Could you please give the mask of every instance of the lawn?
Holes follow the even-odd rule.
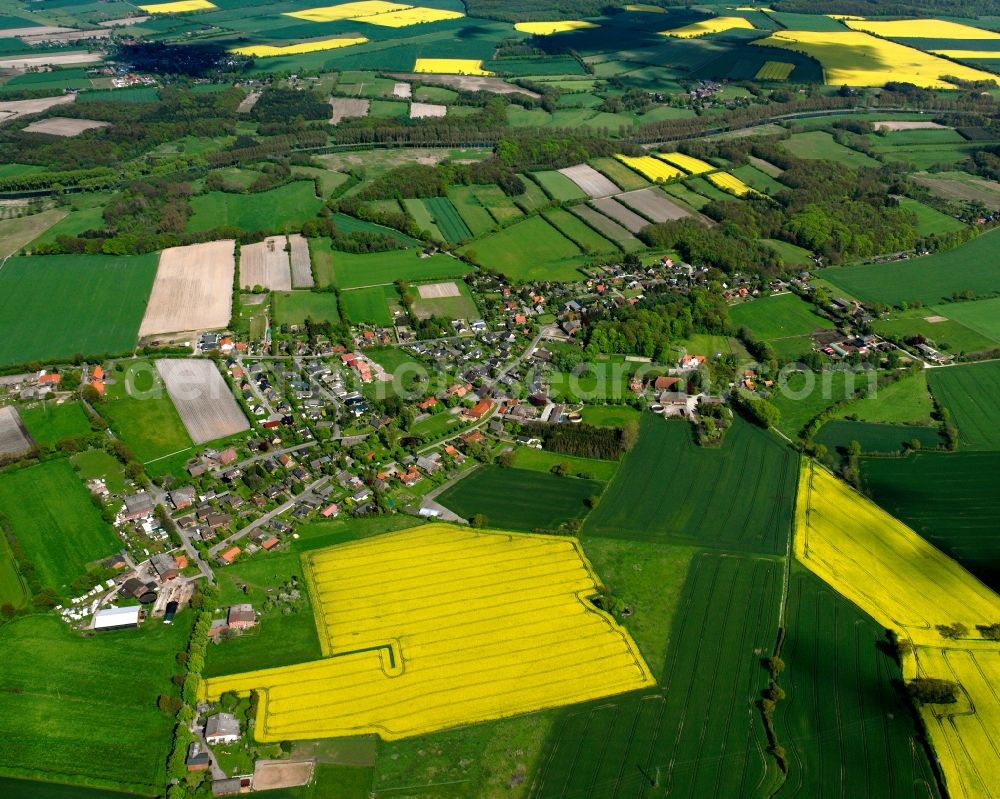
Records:
[[[515,454],[513,466],[518,469],[525,469],[545,473],[551,473],[554,467],[561,465],[568,467],[568,471],[571,476],[604,481],[610,481],[614,476],[619,464],[615,461],[593,459],[565,455],[558,453],[527,447],[520,447],[515,450]]]
[[[32,438],[42,446],[52,445],[64,438],[86,436],[91,432],[90,421],[80,402],[68,401],[61,404],[50,402],[43,402],[34,406],[20,409],[19,413]]]
[[[631,406],[615,405],[586,405],[580,413],[585,424],[597,426],[620,427],[632,422],[638,422],[641,417],[640,412]]]
[[[985,362],[931,370],[928,379],[930,389],[938,403],[949,410],[952,422],[957,426],[962,447],[975,450],[1000,450],[1000,405],[996,400],[1000,393],[1000,362]]]
[[[472,271],[469,265],[456,258],[444,254],[422,257],[419,248],[367,254],[355,254],[334,251],[332,255],[335,285],[342,289],[391,284],[398,280],[412,281],[428,281],[460,277]]]
[[[559,797],[664,796],[711,797],[770,795],[781,782],[776,760],[767,755],[764,729],[752,704],[767,685],[767,673],[760,665],[760,658],[770,652],[777,627],[782,568],[776,561],[702,553],[693,558],[669,630],[669,643],[659,688],[568,709],[550,734],[531,796],[540,799]],[[646,790],[655,779],[656,793]],[[633,565],[645,570],[644,562]]]
[[[782,142],[782,146],[791,154],[799,158],[808,159],[823,159],[842,163],[851,167],[877,167],[879,163],[865,154],[845,146],[835,141],[832,135],[825,131],[810,131],[796,134],[786,141]]]
[[[174,721],[156,708],[157,695],[176,693],[170,678],[178,669],[173,656],[186,647],[191,611],[185,611],[169,626],[149,620],[138,630],[107,632],[86,639],[71,631],[55,616],[31,616],[0,627],[0,648],[4,653],[4,667],[0,672],[0,769],[3,775],[131,790],[146,796],[159,793],[166,781],[165,767]],[[63,794],[31,791],[15,795],[73,799],[107,796],[107,792]],[[128,718],[128,735],[110,719]]]
[[[537,280],[574,280],[582,278],[577,268],[587,260],[576,246],[540,216],[533,216],[466,246],[460,251],[469,258],[506,275],[508,279],[517,282]]]
[[[289,228],[297,229],[304,221],[315,216],[323,202],[315,196],[313,181],[296,181],[269,191],[250,194],[232,194],[215,191],[193,197],[189,202],[193,212],[187,223],[187,232],[200,232],[223,226],[232,226],[248,232],[259,231],[281,232]]]
[[[1000,291],[1000,272],[994,267],[1000,251],[1000,232],[990,231],[957,248],[901,262],[830,268],[822,271],[822,277],[861,300],[892,305],[919,300],[926,305],[932,305],[967,291],[975,295],[991,294]]]
[[[301,325],[308,319],[318,322],[329,322],[335,324],[340,321],[337,294],[330,292],[293,291],[295,292],[278,292],[273,295],[275,322],[279,324],[292,324]]]
[[[89,492],[66,459],[59,459],[0,475],[0,513],[5,516],[26,557],[34,566],[40,583],[55,590],[58,596],[64,599],[71,595],[70,584],[85,572],[87,564],[112,554],[121,548],[121,542],[106,523],[92,503]]]
[[[834,419],[825,423],[813,437],[815,443],[824,445],[832,452],[846,451],[852,441],[856,441],[860,444],[862,453],[883,454],[897,454],[903,452],[914,440],[919,441],[920,448],[934,450],[944,443],[938,427],[885,424]]]
[[[192,442],[152,363],[143,362],[130,365],[130,371],[124,374],[116,373],[116,383],[107,387],[107,399],[100,407],[100,412],[108,421],[115,432],[134,453],[141,462],[148,464],[171,454],[192,448]]]
[[[639,440],[626,457],[600,503],[584,523],[584,535],[692,545],[777,554],[785,551],[791,520],[797,470],[797,456],[770,435],[737,418],[720,449],[699,448],[694,442],[690,425],[681,421],[668,421],[648,413],[641,421]]]
[[[1000,495],[996,490],[996,476],[1000,467],[1000,453],[921,453],[902,458],[862,458],[861,465],[863,487],[878,505],[904,522],[916,532],[966,567],[995,590],[1000,589],[1000,541],[995,534],[997,517],[1000,512]]]
[[[88,355],[117,354],[130,351],[134,346],[157,268],[157,254],[138,256],[101,256],[79,255],[17,257],[9,259],[0,271],[0,366],[57,358],[68,358],[77,353]]]
[[[543,474],[530,470],[484,465],[439,495],[438,502],[463,517],[471,518],[477,514],[484,514],[490,527],[521,530],[556,529],[565,522],[583,517],[587,511],[585,500],[601,494],[604,485],[597,481]]]
[[[851,402],[834,414],[835,418],[849,418],[867,422],[897,424],[931,425],[933,406],[927,385],[927,371],[921,370],[903,376],[898,380],[885,386],[880,387],[871,395]]]
[[[364,322],[381,326],[391,326],[393,319],[389,309],[388,302],[399,301],[399,295],[394,285],[381,285],[364,288],[343,291],[341,295],[347,322],[354,323]]]
[[[821,330],[829,330],[834,328],[834,324],[829,320],[816,314],[811,304],[792,293],[786,293],[743,302],[730,308],[730,316],[734,325],[748,327],[759,339],[770,342],[786,338],[799,337]]]

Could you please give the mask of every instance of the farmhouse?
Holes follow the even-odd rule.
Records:
[[[177,564],[175,558],[171,555],[163,553],[155,554],[151,557],[151,564],[162,582],[166,582],[177,577],[178,573]]]
[[[196,496],[196,491],[194,487],[190,486],[185,486],[170,492],[168,496],[173,507],[178,510],[188,507],[192,505]]]
[[[145,517],[151,514],[154,507],[154,503],[152,498],[147,492],[141,492],[135,495],[124,497],[125,510],[123,516],[124,520],[129,521]]]
[[[251,604],[240,604],[232,606],[229,610],[227,618],[227,624],[232,629],[249,629],[257,625],[257,619]]]
[[[476,421],[481,419],[493,408],[494,404],[492,400],[482,399],[473,406],[464,411],[463,415],[470,420]]]
[[[240,727],[238,719],[230,713],[218,713],[208,718],[205,727],[205,739],[208,744],[215,745],[236,742],[240,737]]]
[[[110,607],[99,611],[95,614],[92,627],[96,630],[106,631],[133,628],[138,627],[141,619],[141,609],[137,605],[128,607]]]

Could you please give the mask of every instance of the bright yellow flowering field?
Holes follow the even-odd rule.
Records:
[[[661,7],[648,4],[643,4],[628,4],[624,7],[626,11],[656,13],[666,13],[665,9]]]
[[[284,46],[256,45],[238,48],[230,51],[241,55],[261,58],[299,54],[340,48],[353,45],[365,43],[369,40],[363,36],[353,38],[336,38],[302,43]]]
[[[969,81],[994,80],[996,75],[947,61],[928,53],[858,31],[831,32],[827,31],[778,31],[765,38],[755,40],[752,44],[781,48],[807,54],[817,59],[822,64],[826,83],[830,85],[871,86],[882,86],[891,81],[909,82],[925,88],[955,88],[952,84],[943,80],[941,76],[948,75]]]
[[[535,22],[521,22],[515,23],[515,29],[521,32],[537,35],[550,35],[573,30],[594,28],[599,27],[595,24],[590,22],[577,20],[565,20],[561,21]]]
[[[823,469],[809,462],[803,463],[796,508],[795,554],[798,560],[877,621],[914,646],[902,663],[906,680],[919,676],[947,679],[961,685],[961,696],[955,705],[922,705],[920,709],[946,778],[949,795],[955,799],[998,799],[1000,786],[994,776],[1000,773],[1000,753],[993,743],[1000,728],[1000,643],[984,640],[976,630],[976,624],[990,624],[1000,620],[1000,597],[913,531]],[[971,632],[959,641],[943,638],[935,625],[962,622]]]
[[[943,50],[932,50],[933,53],[939,55],[958,60],[1000,60],[1000,51],[966,50],[945,49]]]
[[[207,0],[177,0],[174,2],[169,2],[145,5],[138,6],[140,9],[150,14],[169,13],[179,13],[204,10],[216,9],[218,7]]]
[[[846,25],[855,30],[864,31],[888,38],[915,38],[983,40],[993,40],[1000,39],[1000,33],[959,23],[935,19],[883,20],[851,20],[845,20]]]
[[[627,166],[650,180],[657,182],[663,182],[686,175],[683,171],[652,156],[643,156],[635,157],[616,153],[615,158]]]
[[[417,58],[415,64],[413,72],[420,73],[477,75],[482,76],[488,76],[494,74],[483,69],[481,60],[467,59],[435,58]]]
[[[661,32],[661,35],[682,38],[691,38],[708,34],[717,33],[737,28],[754,30],[754,26],[747,20],[741,17],[714,17],[678,28]]]
[[[426,525],[305,555],[305,570],[313,602],[324,659],[298,665],[210,679],[202,684],[202,697],[214,700],[227,691],[261,693],[254,737],[263,742],[376,733],[389,740],[621,693],[654,685],[653,677],[628,633],[588,600],[597,592],[598,581],[575,538],[487,531],[442,524]]]
[[[354,21],[374,24],[382,26],[396,28],[431,22],[463,18],[464,14],[459,12],[439,9],[419,7],[409,7],[401,10],[365,16],[357,17]]]
[[[350,2],[337,5],[320,7],[292,12],[287,12],[283,15],[315,22],[326,22],[350,19],[406,9],[411,7],[404,3],[387,2],[386,0],[359,0],[355,2]]]
[[[773,80],[778,81],[787,80],[794,69],[795,65],[787,62],[773,61],[766,61],[754,76],[761,80]]]
[[[681,169],[691,174],[699,174],[716,169],[712,165],[700,159],[677,152],[671,152],[669,153],[655,153],[654,156],[665,162]]]
[[[707,179],[718,188],[739,196],[758,192],[746,184],[740,179],[733,175],[723,172],[718,172],[713,174],[707,175]]]

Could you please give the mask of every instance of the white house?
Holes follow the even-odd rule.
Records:
[[[240,739],[240,727],[238,719],[234,715],[227,713],[219,713],[208,717],[205,728],[205,739],[208,744],[213,745],[231,743]]]

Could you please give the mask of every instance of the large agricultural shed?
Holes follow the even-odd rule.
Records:
[[[138,627],[140,620],[141,610],[139,606],[127,606],[125,607],[111,607],[98,611],[94,617],[93,629],[106,631]]]

